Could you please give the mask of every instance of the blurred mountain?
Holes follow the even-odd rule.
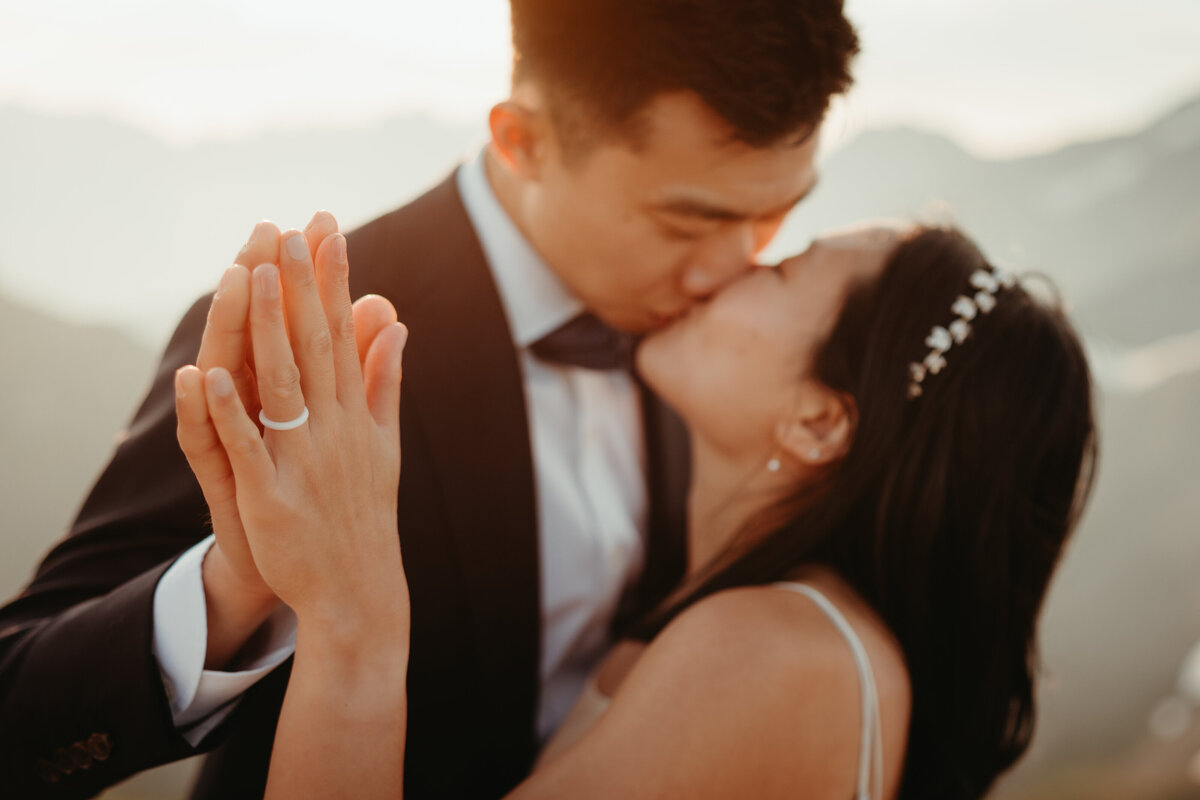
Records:
[[[872,216],[905,216],[956,222],[973,235],[993,259],[1055,279],[1088,341],[1100,390],[1101,466],[1091,506],[1056,579],[1043,620],[1041,715],[1033,749],[994,794],[1004,800],[1200,797],[1200,710],[1190,707],[1172,731],[1150,725],[1152,710],[1174,693],[1182,659],[1200,636],[1200,524],[1200,136],[1200,97],[1141,131],[1019,159],[982,161],[937,134],[900,129],[867,132],[829,156],[822,168],[821,188],[789,220],[772,252],[780,255],[801,249],[815,232]],[[481,137],[481,130],[404,116],[366,129],[270,133],[252,139],[175,147],[103,119],[53,117],[0,108],[0,290],[23,300],[0,299],[0,497],[7,549],[0,563],[0,589],[15,593],[47,546],[62,533],[146,385],[155,356],[140,340],[160,341],[193,297],[212,284],[257,219],[267,215],[284,225],[302,225],[314,208],[330,208],[348,228],[402,202],[446,173]],[[111,797],[178,797],[179,772],[166,783],[113,791]],[[54,313],[31,309],[28,298]]]
[[[1198,797],[1200,714],[1195,708],[1170,737],[1151,734],[1151,714],[1160,701],[1175,694],[1181,662],[1200,635],[1200,586],[1195,577],[1200,558],[1200,280],[1200,96],[1141,131],[1122,137],[1078,144],[1041,155],[1001,161],[978,160],[938,134],[902,129],[870,131],[851,141],[823,164],[820,190],[789,221],[774,249],[784,253],[803,247],[811,233],[873,216],[898,216],[958,224],[976,238],[993,260],[1050,276],[1066,298],[1076,324],[1087,337],[1100,390],[1101,465],[1090,508],[1068,552],[1049,598],[1042,625],[1041,715],[1034,745],[1024,762],[998,786],[996,797],[1047,800]]]
[[[160,340],[195,297],[212,287],[258,220],[270,217],[284,227],[302,227],[317,208],[332,210],[346,229],[396,206],[449,172],[483,136],[480,128],[442,123],[423,116],[403,116],[356,130],[326,129],[265,133],[250,139],[173,146],[135,129],[101,117],[53,116],[10,106],[0,112],[0,289],[77,318],[115,323],[154,343]]]
[[[797,212],[781,234],[782,253],[802,247],[810,233],[873,216],[899,216],[957,223],[979,241],[991,258],[1025,270],[1048,273],[1074,305],[1077,319],[1090,334],[1136,345],[1197,327],[1200,296],[1200,100],[1198,96],[1143,130],[1121,137],[1073,145],[1047,154],[1008,160],[980,160],[936,134],[904,129],[865,132],[832,155],[823,166],[820,189]]]
[[[1189,764],[1200,751],[1200,726],[1194,709],[1177,734],[1163,741],[1151,734],[1151,714],[1159,702],[1177,693],[1176,683],[1184,657],[1200,635],[1200,585],[1195,576],[1200,559],[1200,413],[1200,369],[1141,393],[1102,393],[1099,408],[1101,461],[1091,504],[1056,577],[1040,628],[1045,678],[1039,688],[1041,709],[1034,745],[1026,761],[1007,780],[999,797],[1056,800],[1116,800],[1126,798],[1200,797]]]
[[[121,330],[56,318],[0,295],[0,375],[4,376],[0,398],[0,526],[4,542],[4,554],[0,561],[0,603],[20,591],[51,544],[63,535],[103,465],[108,461],[117,438],[147,388],[158,355]],[[182,797],[198,767],[197,758],[145,772],[104,793],[105,800],[145,800]]]
[[[0,437],[5,455],[0,459],[0,508],[3,514],[5,558],[0,560],[0,596],[9,597],[25,583],[45,548],[64,532],[91,484],[109,456],[116,437],[148,385],[155,354],[117,329],[75,323],[55,318],[0,296],[0,373],[5,377],[0,398]]]
[[[283,226],[301,226],[316,208],[329,208],[347,229],[398,205],[441,178],[483,140],[483,126],[450,124],[419,115],[398,116],[364,128],[265,132],[253,138],[176,146],[102,117],[63,117],[11,107],[0,108],[0,289],[78,318],[116,323],[156,343],[195,296],[211,286],[258,219],[271,217]],[[825,160],[820,189],[789,220],[772,251],[780,255],[802,248],[814,233],[871,216],[913,216],[955,220],[980,241],[992,258],[1051,275],[1077,307],[1096,302],[1096,310],[1079,312],[1086,329],[1107,338],[1141,344],[1184,329],[1168,321],[1181,313],[1153,314],[1146,323],[1130,324],[1104,306],[1104,301],[1145,292],[1143,303],[1182,313],[1192,293],[1154,291],[1158,275],[1182,272],[1193,278],[1200,245],[1200,100],[1199,96],[1140,131],[1025,158],[983,161],[936,134],[902,128],[864,132]]]
[[[995,797],[1028,800],[1102,800],[1197,797],[1200,714],[1196,709],[1166,739],[1151,733],[1151,715],[1161,700],[1175,695],[1181,662],[1200,635],[1200,586],[1195,577],[1200,556],[1200,384],[1200,96],[1140,131],[1121,137],[1077,144],[1047,154],[1000,161],[978,160],[940,135],[904,129],[870,131],[851,141],[823,164],[820,190],[789,221],[775,249],[786,253],[803,247],[810,233],[873,216],[899,216],[958,224],[976,238],[993,260],[1050,276],[1066,298],[1076,324],[1087,337],[1100,390],[1101,464],[1091,505],[1057,576],[1043,619],[1041,714],[1034,744],[1025,761],[1000,784]]]

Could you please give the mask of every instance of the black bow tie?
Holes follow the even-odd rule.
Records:
[[[540,359],[554,363],[600,370],[631,369],[633,360],[633,352],[636,341],[634,336],[616,330],[603,322],[590,312],[584,312],[530,345],[531,352]]]

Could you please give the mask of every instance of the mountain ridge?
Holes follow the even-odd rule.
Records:
[[[956,220],[996,259],[1020,271],[1048,271],[1063,291],[1077,325],[1091,341],[1095,372],[1104,380],[1098,400],[1103,460],[1092,504],[1054,582],[1042,625],[1042,660],[1056,680],[1041,682],[1039,731],[1029,756],[992,794],[1000,798],[1190,797],[1183,744],[1155,742],[1146,731],[1151,706],[1172,691],[1180,661],[1196,639],[1195,563],[1200,563],[1200,495],[1194,490],[1200,474],[1200,372],[1195,369],[1200,335],[1200,101],[1199,96],[1137,132],[1015,159],[980,160],[938,133],[899,129],[866,132],[826,159],[820,188],[788,221],[776,249],[794,253],[818,231],[877,214]],[[0,561],[0,588],[16,592],[50,542],[61,535],[146,386],[163,336],[193,297],[211,286],[255,220],[267,215],[286,225],[301,225],[315,207],[333,208],[346,228],[391,208],[445,174],[480,138],[473,128],[430,125],[408,140],[402,121],[349,135],[330,129],[176,147],[146,137],[123,139],[120,125],[94,129],[67,120],[16,130],[0,111],[0,278],[55,309],[54,315],[0,295],[0,374],[7,376],[0,398],[0,509],[4,510],[6,558]],[[1153,790],[1141,791],[1145,752],[1167,759]],[[150,332],[153,349],[126,333],[131,328]],[[1120,382],[1145,385],[1134,391],[1113,391]],[[1185,740],[1200,743],[1200,725]]]
[[[94,116],[46,115],[9,105],[0,112],[0,236],[0,284],[8,293],[70,317],[115,321],[156,342],[193,298],[211,287],[253,222],[266,216],[285,226],[300,226],[316,208],[330,208],[348,229],[395,207],[440,179],[484,139],[481,126],[441,122],[421,114],[395,115],[358,128],[315,127],[289,132],[272,130],[250,137],[175,145],[121,122]],[[1168,270],[1200,251],[1200,237],[1186,201],[1200,176],[1200,100],[1198,96],[1176,106],[1136,132],[1012,159],[980,159],[941,134],[901,127],[865,131],[826,158],[820,189],[789,220],[772,251],[780,255],[802,248],[815,232],[869,216],[945,215],[947,209],[998,259],[1023,260],[1058,279],[1071,297],[1087,303],[1136,272]]]

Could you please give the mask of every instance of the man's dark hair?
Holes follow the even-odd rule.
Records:
[[[769,146],[790,137],[801,141],[818,128],[832,96],[844,92],[852,82],[848,64],[858,50],[858,39],[840,0],[511,0],[514,53],[513,84],[532,79],[546,90],[550,116],[567,149],[583,147],[600,137],[623,136],[636,146],[639,136],[639,113],[657,94],[691,90],[733,127],[735,139],[755,147]]]

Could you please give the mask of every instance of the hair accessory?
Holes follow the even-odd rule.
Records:
[[[927,376],[939,374],[947,365],[945,354],[956,345],[964,344],[972,332],[972,322],[981,314],[987,315],[995,308],[997,301],[996,295],[1000,289],[1012,289],[1016,284],[1016,279],[1011,273],[993,266],[990,271],[978,270],[969,277],[969,285],[976,290],[972,296],[959,295],[949,309],[958,317],[946,326],[934,326],[924,343],[931,349],[923,361],[910,363],[909,368],[910,380],[908,395],[910,399],[923,395],[922,385]]]
[[[975,319],[978,314],[979,307],[973,299],[963,296],[959,296],[951,307],[951,311],[956,314],[963,320],[969,322]]]

